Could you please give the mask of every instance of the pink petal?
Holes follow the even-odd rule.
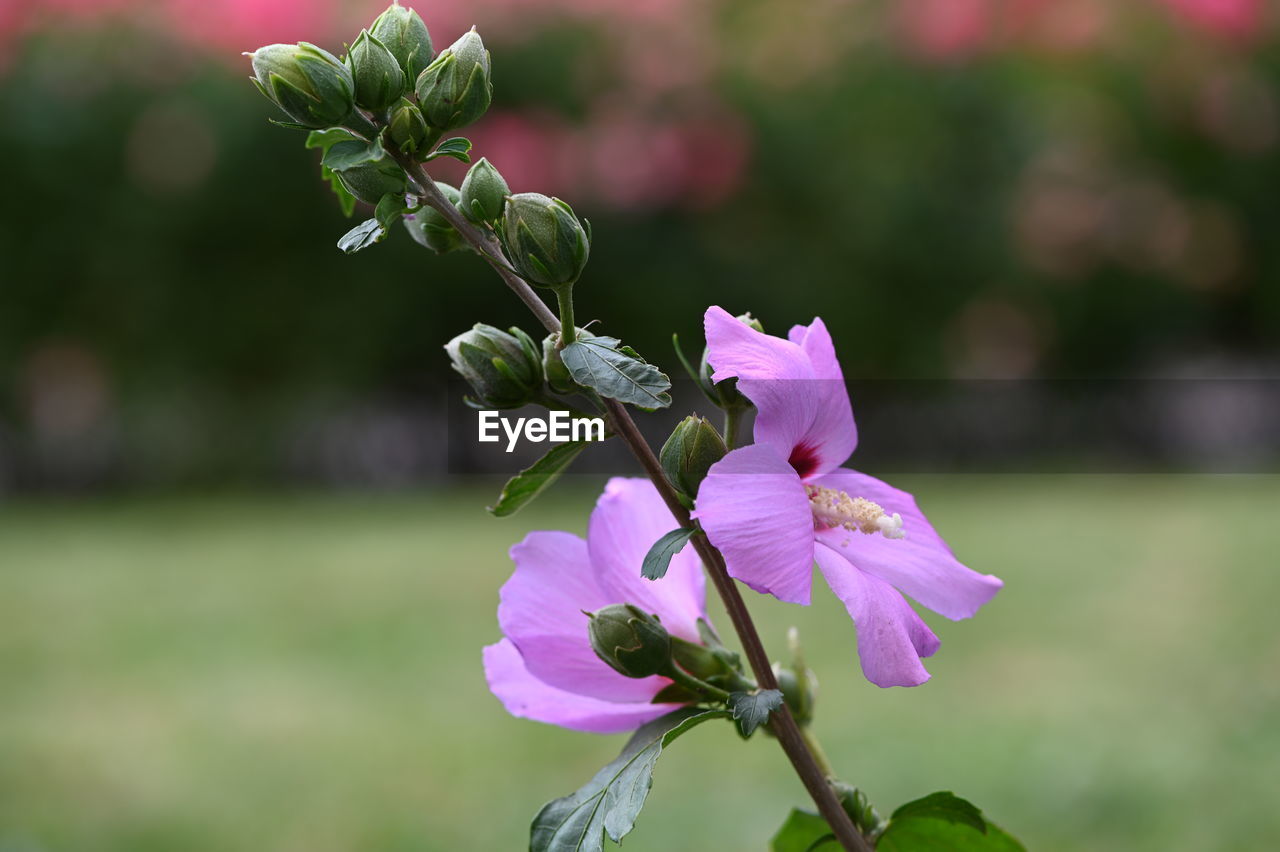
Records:
[[[802,480],[773,445],[755,444],[732,451],[712,467],[700,488],[693,515],[699,520],[710,541],[723,552],[729,573],[759,592],[769,593],[785,601],[808,605],[810,599],[814,544],[813,518]]]
[[[679,708],[674,704],[619,704],[587,697],[552,687],[534,677],[527,669],[519,651],[510,640],[504,639],[483,649],[483,656],[486,678],[490,689],[512,715],[580,731],[599,733],[614,733],[632,730],[649,721]]]
[[[696,621],[705,616],[705,581],[700,562],[693,548],[688,546],[671,560],[667,574],[659,581],[644,580],[640,574],[644,558],[655,541],[679,526],[652,483],[643,478],[614,478],[609,481],[589,519],[588,548],[598,585],[610,603],[631,603],[657,615],[669,632],[690,641],[699,642]]]
[[[826,530],[819,534],[819,540],[833,546],[862,570],[888,582],[926,607],[953,620],[971,617],[1002,588],[1003,582],[995,576],[976,573],[959,562],[919,509],[913,496],[868,475],[845,469],[840,469],[815,480],[815,484],[843,491],[852,497],[862,497],[877,503],[889,514],[898,513],[902,515],[904,539],[888,539],[876,534],[849,533],[843,530]]]
[[[856,444],[856,432],[847,393],[825,329],[817,320],[800,344],[752,330],[719,307],[712,307],[705,313],[704,326],[715,381],[738,377],[738,389],[755,404],[758,412],[754,428],[755,443],[769,443],[778,447],[802,476],[808,477],[833,469],[849,457]]]
[[[632,680],[616,672],[595,656],[589,644],[587,617],[582,610],[593,611],[614,602],[598,587],[584,540],[565,532],[533,532],[510,550],[517,569],[501,589],[498,619],[503,632],[519,650],[530,673],[547,684],[582,695],[615,702],[647,702],[669,681],[656,677]]]
[[[888,584],[854,567],[836,550],[820,542],[814,550],[817,563],[831,589],[844,603],[857,628],[858,651],[864,675],[874,684],[881,687],[921,685],[931,677],[919,659],[934,654],[941,643],[901,595]]]

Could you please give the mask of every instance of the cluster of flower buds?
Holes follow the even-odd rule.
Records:
[[[427,26],[417,12],[396,3],[387,8],[368,29],[360,31],[343,60],[309,43],[268,45],[250,54],[257,87],[299,125],[317,129],[348,125],[364,133],[370,118],[378,129],[386,125],[389,142],[399,151],[424,158],[443,133],[473,123],[488,110],[492,93],[490,55],[474,28],[436,56]]]
[[[508,333],[486,324],[476,324],[472,329],[453,338],[445,347],[454,369],[468,382],[475,395],[466,401],[475,407],[486,409],[505,409],[518,408],[531,402],[541,394],[543,382],[541,359],[536,344],[521,329],[513,327]]]

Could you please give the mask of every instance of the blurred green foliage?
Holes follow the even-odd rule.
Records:
[[[580,321],[597,319],[671,372],[670,332],[695,341],[706,304],[752,311],[776,331],[820,313],[832,329],[851,377],[1112,375],[1208,354],[1248,360],[1274,355],[1280,335],[1280,211],[1277,113],[1280,55],[1267,40],[1240,51],[1174,45],[1153,35],[1122,50],[1059,55],[1013,50],[951,63],[911,61],[878,41],[841,46],[817,71],[791,79],[731,53],[712,80],[712,120],[750,152],[725,198],[631,204],[554,185],[511,185],[563,195],[596,225],[591,266],[578,288]],[[271,108],[236,71],[123,33],[118,39],[30,37],[0,81],[0,152],[9,202],[0,212],[4,310],[0,311],[0,420],[19,436],[37,428],[32,386],[47,385],[41,354],[69,346],[92,363],[119,439],[144,456],[154,411],[175,407],[208,446],[192,477],[258,476],[280,468],[275,442],[308,399],[424,395],[448,374],[441,344],[475,321],[537,329],[484,266],[466,254],[432,257],[398,233],[374,250],[344,258],[333,245],[351,223],[340,215],[299,135],[267,124]],[[539,27],[525,39],[495,38],[496,117],[536,115],[571,127],[617,93],[617,72],[589,25],[568,21]],[[745,55],[765,42],[726,10],[717,32]],[[698,168],[722,166],[713,144]],[[169,79],[148,66],[181,68]]]

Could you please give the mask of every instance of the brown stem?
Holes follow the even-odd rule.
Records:
[[[871,846],[852,824],[788,708],[784,706],[772,716],[771,727],[793,767],[842,846],[849,852],[871,852]],[[486,259],[507,285],[531,310],[549,332],[559,332],[559,320],[527,283],[507,265],[500,245],[493,235],[474,226],[441,193],[420,163],[393,152],[397,160],[420,188],[425,202],[441,213],[472,247]],[[769,658],[738,588],[728,573],[721,553],[701,534],[691,540],[724,603],[760,689],[778,689]],[[690,515],[666,477],[659,460],[624,406],[615,400],[605,400],[606,410],[615,432],[628,446],[654,484],[679,526],[688,527],[691,523]]]

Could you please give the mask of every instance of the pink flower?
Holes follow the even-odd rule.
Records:
[[[809,604],[814,561],[834,593],[843,601],[857,627],[859,654],[866,677],[878,686],[915,686],[930,678],[919,659],[937,651],[939,641],[899,592],[951,619],[969,618],[1003,586],[997,577],[975,573],[956,560],[909,495],[867,475],[838,467],[856,447],[856,430],[847,393],[831,340],[821,320],[791,329],[787,341],[755,331],[720,308],[712,307],[705,314],[705,329],[714,381],[737,377],[739,390],[756,404],[755,444],[734,450],[712,467],[700,488],[694,513],[711,542],[723,552],[730,574],[756,590],[790,602]]]
[[[699,561],[691,548],[673,558],[666,576],[659,583],[641,579],[641,565],[650,545],[676,525],[651,482],[643,479],[611,478],[591,515],[587,540],[563,531],[534,531],[510,551],[517,569],[501,590],[498,617],[505,639],[484,649],[484,665],[490,689],[514,715],[582,731],[608,733],[631,730],[680,706],[651,703],[654,696],[672,681],[660,676],[636,679],[619,674],[596,656],[589,645],[587,612],[613,604],[630,603],[657,615],[671,636],[700,643],[696,621],[706,617],[704,580]]]

